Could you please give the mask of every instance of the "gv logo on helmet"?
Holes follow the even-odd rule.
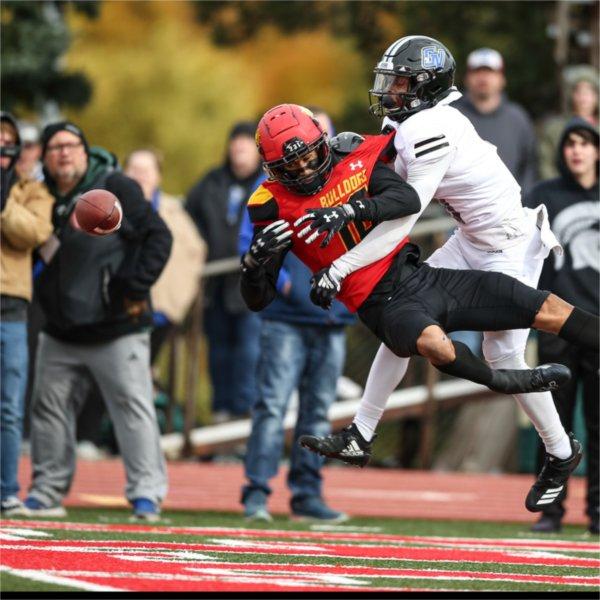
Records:
[[[283,147],[284,155],[294,154],[307,147],[304,141],[298,138],[293,138],[284,143]]]
[[[446,58],[446,54],[444,50],[436,46],[426,46],[421,49],[421,61],[423,69],[434,69],[443,67]]]

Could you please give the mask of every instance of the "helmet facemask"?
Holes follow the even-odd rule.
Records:
[[[277,181],[284,186],[294,192],[301,195],[313,195],[322,189],[330,178],[332,167],[332,157],[326,133],[324,133],[316,140],[309,144],[296,137],[285,143],[284,158],[264,163],[264,168],[270,179]],[[311,158],[308,162],[302,165],[294,163],[302,159]],[[310,173],[304,173],[308,169]],[[315,156],[310,157],[311,153]]]
[[[369,91],[370,111],[374,116],[381,118],[387,116],[395,120],[402,120],[423,108],[423,89],[426,83],[430,81],[431,77],[426,71],[403,75],[390,70],[378,68],[374,69],[375,77],[373,88]],[[394,91],[395,87],[399,89],[398,82],[399,77],[408,81],[407,91]]]

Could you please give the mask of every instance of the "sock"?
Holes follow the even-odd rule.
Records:
[[[527,394],[514,394],[513,396],[534,426],[541,438],[547,452],[560,459],[570,458],[572,451],[569,438],[561,422],[550,392],[536,392]],[[487,362],[492,369],[530,369],[525,361],[523,353],[506,358]]]
[[[371,366],[371,367],[361,401],[353,421],[366,442],[371,440],[380,419],[384,411],[388,398],[403,378],[406,372],[409,362],[409,358],[401,358],[397,356],[382,343]]]
[[[468,379],[474,382],[482,384],[491,387],[494,382],[494,372],[485,362],[474,355],[466,345],[461,342],[453,341],[456,356],[455,360],[449,363],[441,365],[433,365],[439,370],[445,373],[460,378]]]
[[[561,338],[576,345],[584,346],[598,352],[600,344],[600,318],[579,308],[575,307],[565,322],[558,334]]]

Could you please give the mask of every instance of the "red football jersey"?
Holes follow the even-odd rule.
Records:
[[[320,243],[324,234],[311,244],[306,244],[304,239],[298,239],[297,234],[306,224],[294,229],[292,224],[306,213],[307,209],[330,207],[345,203],[352,198],[368,199],[368,184],[376,162],[380,158],[385,159],[396,132],[386,135],[364,136],[365,140],[355,149],[334,166],[329,180],[322,190],[311,196],[296,194],[275,181],[265,181],[248,200],[248,209],[251,221],[256,225],[264,226],[279,219],[288,221],[294,230],[292,250],[314,273],[330,265],[335,260],[362,240],[373,227],[371,222],[353,222],[336,234],[327,247],[321,248]],[[344,279],[337,297],[350,311],[355,312],[369,295],[375,286],[388,269],[394,257],[407,242],[406,238],[401,240],[395,249],[385,257],[350,274]]]

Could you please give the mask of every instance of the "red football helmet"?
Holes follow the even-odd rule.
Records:
[[[257,127],[256,140],[259,152],[264,161],[264,168],[270,178],[277,181],[293,192],[304,195],[311,195],[319,191],[328,181],[332,168],[332,158],[326,134],[310,110],[296,104],[282,104],[271,109],[264,114]],[[304,165],[292,164],[299,160],[310,156],[310,160]]]

